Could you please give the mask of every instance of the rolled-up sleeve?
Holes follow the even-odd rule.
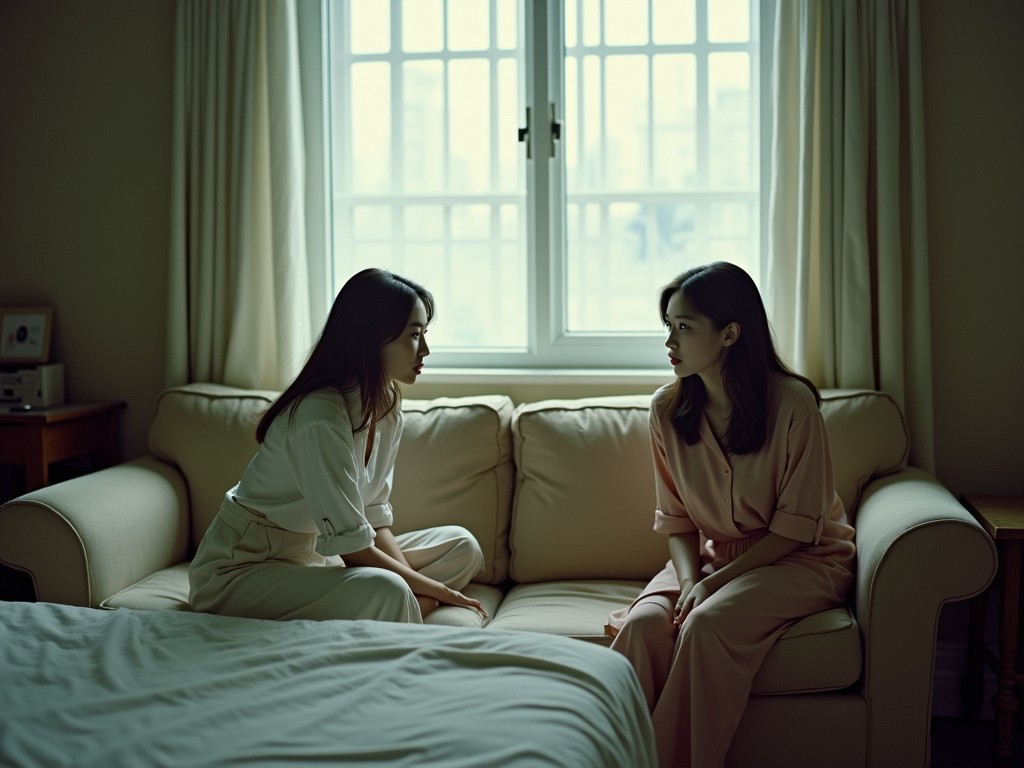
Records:
[[[364,514],[358,483],[354,471],[352,432],[341,424],[319,421],[305,426],[289,434],[287,455],[291,471],[319,533],[316,549],[322,555],[343,555],[363,549],[371,545],[375,536],[373,526]]]
[[[388,527],[393,524],[393,508],[388,499],[390,494],[390,489],[393,471],[388,473],[388,475],[383,488],[376,498],[366,505],[364,509],[367,521],[373,528]]]
[[[820,412],[816,411],[796,418],[788,429],[786,467],[780,483],[777,507],[769,525],[771,532],[802,543],[818,544],[827,517],[835,502],[834,474],[824,422]]]

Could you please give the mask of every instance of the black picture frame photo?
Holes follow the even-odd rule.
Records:
[[[0,311],[0,364],[27,363],[47,363],[49,358],[53,319],[53,307],[2,307]]]

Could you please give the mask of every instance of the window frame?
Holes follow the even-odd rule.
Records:
[[[555,105],[554,120],[563,120],[565,66],[551,63],[564,58],[563,1],[523,0],[524,87],[526,104],[533,116],[530,134],[532,158],[527,161],[525,145],[519,145],[525,168],[527,275],[527,348],[520,350],[433,350],[427,376],[434,380],[479,381],[516,372],[542,382],[564,375],[599,375],[630,383],[646,382],[666,374],[659,365],[663,335],[659,332],[584,333],[566,331],[567,249],[565,214],[565,165],[561,142],[553,141],[547,127],[547,104]],[[757,38],[758,67],[754,67],[751,87],[759,96],[759,140],[756,144],[760,191],[755,224],[761,249],[759,273],[752,277],[762,285],[768,262],[768,193],[772,120],[771,109],[771,42],[775,0],[751,3],[751,31]],[[331,87],[330,51],[327,45],[328,11],[324,12],[325,100]],[[325,281],[328,307],[343,279],[332,274]],[[326,131],[330,129],[330,110],[324,105]],[[328,200],[332,194],[329,179],[325,184]],[[330,213],[325,218],[328,229],[333,226]],[[329,232],[325,242],[333,245],[334,239]],[[552,203],[560,201],[557,212]],[[712,0],[697,0],[698,5]]]

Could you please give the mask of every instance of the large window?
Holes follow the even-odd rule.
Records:
[[[719,259],[736,262],[760,278],[761,226],[758,0],[350,0],[329,6],[331,169],[334,289],[364,266],[384,266],[422,282],[436,295],[439,311],[430,335],[434,366],[538,368],[649,368],[661,364],[661,330],[655,306],[658,288],[686,267]]]

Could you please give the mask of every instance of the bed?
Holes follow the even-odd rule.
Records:
[[[643,696],[626,660],[608,649],[565,638],[521,632],[501,632],[363,621],[266,621],[167,611],[104,610],[44,603],[0,602],[0,764],[7,766],[290,766],[337,764],[387,766],[626,766],[639,768],[656,765],[651,726]]]

